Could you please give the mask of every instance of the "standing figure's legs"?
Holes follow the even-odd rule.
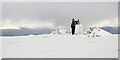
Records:
[[[75,31],[75,27],[72,27],[72,35],[74,35]]]

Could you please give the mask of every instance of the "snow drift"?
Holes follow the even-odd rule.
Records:
[[[68,33],[69,34],[50,34],[38,35],[22,36],[16,37],[18,36],[14,37],[1,37],[3,40],[3,58],[118,58],[118,36],[116,35],[109,34],[109,33],[103,30],[100,30],[100,32],[102,36],[100,37],[93,37],[95,38],[89,37],[86,35],[81,34],[77,35],[72,35]],[[65,32],[63,29],[62,32]]]

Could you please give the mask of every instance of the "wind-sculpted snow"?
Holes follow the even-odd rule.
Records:
[[[112,35],[112,34],[108,32],[103,30],[96,27],[91,27],[87,30],[85,30],[87,31],[83,34],[89,37],[99,37],[107,35]]]
[[[100,37],[96,37],[92,38],[93,37],[88,37],[85,35],[80,34],[80,35],[60,34],[54,34],[38,35],[23,36],[15,37],[2,37],[3,41],[3,57],[6,58],[117,58],[118,56],[118,37],[117,35],[113,35],[107,34],[107,32],[106,31],[102,31],[102,35],[103,33],[104,35]]]

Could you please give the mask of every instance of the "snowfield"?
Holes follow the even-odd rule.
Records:
[[[0,59],[2,59],[2,38],[0,38]]]
[[[101,33],[101,37],[87,37],[87,36],[82,34],[78,35],[61,34],[54,34],[38,35],[23,36],[9,37],[1,37],[3,41],[2,40],[3,48],[3,58],[118,58],[118,35],[113,35],[107,32],[102,30]]]

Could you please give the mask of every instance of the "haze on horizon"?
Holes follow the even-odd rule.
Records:
[[[3,2],[2,9],[2,26],[0,27],[5,28],[9,28],[26,27],[30,27],[34,28],[41,27],[45,27],[56,28],[61,26],[69,30],[72,18],[79,19],[82,24],[84,28],[85,29],[91,26],[99,26],[97,27],[106,26],[118,26],[118,3],[116,2]]]

